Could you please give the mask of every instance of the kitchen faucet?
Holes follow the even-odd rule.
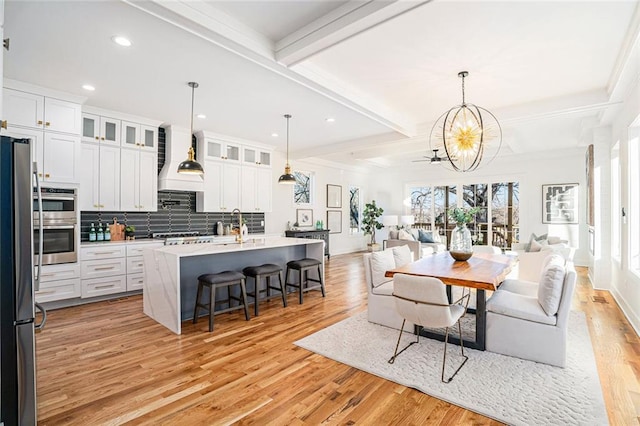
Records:
[[[238,213],[239,217],[239,227],[238,231],[239,231],[237,236],[236,239],[237,242],[241,243],[243,242],[242,235],[242,215],[241,211],[237,208],[236,208],[231,212],[231,216],[232,216],[236,213]]]

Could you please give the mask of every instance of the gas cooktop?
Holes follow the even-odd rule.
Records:
[[[196,231],[186,231],[184,232],[176,232],[154,233],[152,235],[153,238],[164,239],[165,246],[166,245],[199,244],[204,243],[209,243],[213,242],[215,237],[212,235],[201,235]]]

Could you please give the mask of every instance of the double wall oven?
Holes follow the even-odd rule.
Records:
[[[37,196],[37,189],[34,188],[33,214],[35,263],[41,255],[43,265],[77,262],[77,234],[78,230],[77,217],[77,189],[49,188],[42,187],[40,191],[40,197]],[[39,229],[42,224],[42,244],[39,240],[40,236]]]

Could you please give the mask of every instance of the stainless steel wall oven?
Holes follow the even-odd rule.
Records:
[[[62,188],[41,188],[41,196],[39,201],[36,193],[34,197],[33,217],[34,231],[34,247],[35,261],[37,262],[42,250],[42,264],[46,265],[51,264],[77,262],[77,237],[78,233],[77,214],[77,190]],[[42,244],[40,243],[38,230],[42,224]]]

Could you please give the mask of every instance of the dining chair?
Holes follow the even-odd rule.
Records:
[[[405,320],[420,326],[432,328],[445,328],[444,348],[441,379],[445,383],[449,383],[466,362],[468,358],[464,353],[463,338],[460,320],[465,314],[469,303],[470,293],[465,294],[453,303],[449,303],[444,283],[437,278],[399,274],[395,274],[393,281],[393,295],[397,312],[403,318],[403,322],[394,353],[388,361],[392,365],[398,356],[413,344],[419,342],[419,333],[414,341],[398,352]],[[464,360],[451,376],[446,381],[444,377],[446,362],[449,327],[454,326],[457,321],[459,330],[461,354]]]

